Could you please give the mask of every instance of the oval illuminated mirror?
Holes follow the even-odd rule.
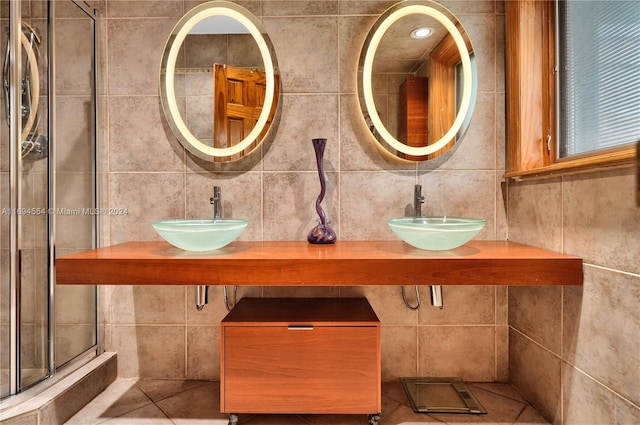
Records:
[[[477,89],[477,74],[474,51],[468,35],[456,17],[447,9],[435,2],[427,0],[419,1],[408,0],[396,4],[384,12],[374,24],[365,41],[360,58],[358,78],[360,103],[363,116],[377,143],[386,151],[399,158],[414,161],[432,159],[443,154],[461,140],[469,124],[474,107]]]
[[[160,73],[160,91],[163,109],[170,128],[186,149],[198,157],[215,162],[227,162],[239,159],[254,151],[274,130],[273,126],[279,109],[280,78],[275,53],[265,29],[255,16],[241,6],[225,1],[212,1],[197,6],[184,15],[174,28],[165,46]]]

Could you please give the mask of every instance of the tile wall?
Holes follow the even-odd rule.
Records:
[[[167,36],[182,14],[200,2],[184,0],[140,1],[107,0],[100,3],[106,41],[103,45],[104,74],[100,100],[104,107],[103,126],[104,130],[102,192],[105,206],[128,209],[128,214],[104,218],[103,244],[158,239],[149,223],[154,219],[211,216],[210,198],[213,184],[222,186],[224,215],[243,218],[251,221],[242,240],[303,240],[315,223],[314,200],[320,192],[311,138],[326,137],[325,168],[329,180],[325,206],[340,240],[396,239],[385,224],[387,218],[403,215],[412,202],[414,184],[421,183],[427,200],[423,213],[476,216],[488,219],[480,239],[506,239],[507,229],[501,178],[504,168],[504,18],[502,1],[443,1],[460,19],[472,37],[478,61],[479,89],[475,115],[465,139],[455,150],[433,162],[416,165],[391,160],[376,149],[359,111],[356,89],[356,70],[360,49],[371,24],[393,1],[238,1],[261,19],[269,34],[277,54],[283,87],[281,121],[273,142],[239,162],[223,165],[206,163],[186,153],[169,130],[162,113],[158,86],[160,61]],[[459,376],[473,381],[500,381],[508,378],[507,289],[490,286],[461,286],[444,287],[444,311],[425,305],[417,313],[404,307],[399,287],[373,286],[340,288],[327,286],[307,288],[241,287],[237,296],[367,296],[382,321],[383,379],[388,380],[407,375]],[[120,377],[211,378],[219,377],[219,322],[225,314],[221,288],[212,288],[210,303],[201,312],[195,311],[193,287],[117,286],[102,289],[106,349],[117,351]],[[423,299],[428,299],[428,286],[421,288]]]
[[[530,182],[508,184],[508,209],[509,239],[584,257],[584,287],[509,287],[509,378],[554,424],[640,424],[640,254],[640,210],[635,203],[635,169],[629,168]]]

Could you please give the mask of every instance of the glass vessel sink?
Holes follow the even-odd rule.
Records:
[[[155,221],[151,223],[156,232],[166,241],[176,247],[189,251],[205,251],[218,249],[223,247],[235,240],[244,230],[248,224],[248,220],[236,219],[173,219],[167,220]]]
[[[396,235],[400,237],[403,241],[417,248],[428,250],[448,250],[461,246],[470,240],[478,234],[486,224],[486,220],[482,219],[459,217],[440,216],[438,217],[410,217],[396,218],[388,220],[388,224]]]

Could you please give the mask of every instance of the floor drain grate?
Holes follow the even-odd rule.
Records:
[[[414,412],[421,413],[452,413],[475,414],[486,414],[487,412],[464,382],[460,378],[450,377],[428,377],[412,378],[404,377],[400,379]]]

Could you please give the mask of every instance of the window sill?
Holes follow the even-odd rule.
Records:
[[[550,165],[526,170],[516,171],[506,173],[503,177],[507,179],[523,180],[548,178],[581,173],[592,172],[600,170],[633,165],[636,159],[636,148],[632,145],[621,149],[611,150],[596,155],[590,154],[588,156],[578,157],[558,162]]]

